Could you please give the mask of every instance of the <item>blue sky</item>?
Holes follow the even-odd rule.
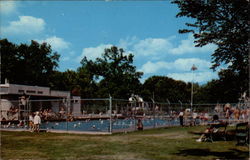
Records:
[[[51,44],[53,50],[58,52],[61,56],[58,70],[63,71],[68,69],[75,70],[80,66],[81,59],[85,56],[89,59],[94,59],[102,54],[105,48],[115,45],[119,47],[124,48],[127,53],[131,53],[135,54],[134,63],[138,71],[145,72],[141,80],[142,82],[149,77],[153,75],[161,75],[188,82],[192,81],[193,77],[190,69],[194,63],[198,69],[194,73],[194,81],[203,84],[212,79],[217,78],[217,73],[209,69],[211,65],[211,56],[216,46],[210,45],[200,48],[194,47],[193,38],[191,34],[179,34],[177,30],[185,28],[184,24],[193,20],[185,18],[176,18],[175,16],[178,12],[177,6],[167,1],[150,1],[53,1],[1,1],[0,12],[0,30],[1,38],[6,38],[10,41],[16,43],[30,43],[30,39]]]

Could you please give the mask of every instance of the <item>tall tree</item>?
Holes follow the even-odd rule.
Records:
[[[0,46],[1,62],[1,66],[0,64],[1,70],[1,83],[4,83],[5,78],[9,79],[10,80],[14,80],[18,78],[16,73],[14,72],[18,70],[20,66],[17,66],[18,62],[17,53],[17,45],[14,44],[10,42],[6,39],[2,39],[1,41],[0,39]]]
[[[161,102],[165,102],[168,100],[173,103],[178,103],[179,100],[186,103],[188,102],[189,104],[190,100],[190,87],[191,85],[181,81],[177,81],[171,78],[160,76],[154,76],[149,78],[144,82],[143,87],[142,96],[148,101],[152,98],[154,98],[155,101]]]
[[[127,98],[133,93],[137,93],[140,88],[140,83],[139,79],[143,73],[136,71],[136,67],[132,65],[133,63],[133,55],[131,54],[126,55],[124,50],[115,46],[111,46],[113,47],[105,49],[103,54],[101,58],[97,58],[95,61],[89,60],[85,57],[81,62],[82,68],[86,68],[93,76],[93,80],[94,79],[99,81],[98,86],[99,87],[98,94],[102,97],[106,97],[110,94],[113,98]]]
[[[238,85],[240,85],[243,90],[248,90],[249,86],[249,59],[248,54],[249,42],[248,37],[250,32],[248,15],[249,1],[247,0],[173,0],[172,3],[177,4],[181,11],[177,15],[177,17],[190,17],[196,20],[194,23],[185,23],[191,29],[183,29],[178,31],[181,33],[185,33],[192,32],[196,40],[195,41],[197,47],[201,47],[210,43],[216,44],[217,48],[212,55],[212,69],[216,69],[220,64],[225,64],[228,66],[228,70],[233,71],[239,78]]]
[[[1,64],[1,80],[8,78],[11,83],[23,84],[48,86],[49,84],[50,77],[53,73],[58,65],[59,56],[56,52],[52,52],[51,46],[45,43],[40,44],[35,41],[31,41],[31,45],[23,44],[17,45],[13,44],[6,39],[2,39],[0,42]]]
[[[238,98],[242,95],[239,94],[243,92],[243,91],[239,84],[238,86],[239,78],[236,73],[231,71],[232,70],[223,70],[219,72],[219,80],[213,80],[202,86],[198,89],[198,92],[196,96],[195,97],[198,101],[200,103],[234,103],[238,102]]]
[[[75,88],[78,88],[78,82],[77,84],[78,76],[77,72],[76,72],[72,70],[67,70],[64,72],[55,71],[52,75],[50,81],[50,85],[52,89],[62,90],[66,90],[71,91]]]
[[[97,83],[94,79],[94,75],[85,67],[79,67],[77,70],[77,83],[80,87],[80,89],[81,97],[86,98],[94,98],[98,97],[97,93],[98,89],[97,87]]]

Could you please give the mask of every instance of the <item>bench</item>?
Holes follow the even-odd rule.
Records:
[[[245,145],[249,144],[249,127],[248,122],[243,122],[245,123],[240,123],[236,124],[236,133],[235,135],[237,140],[237,144],[235,145]]]

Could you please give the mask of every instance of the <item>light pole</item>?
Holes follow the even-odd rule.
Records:
[[[168,104],[169,116],[171,113],[170,102],[168,98],[167,100]]]
[[[193,87],[194,75],[194,71],[197,70],[197,67],[193,64],[192,68],[191,66],[192,73],[192,77],[191,90],[191,111],[192,113],[193,101]]]
[[[181,106],[181,112],[182,110],[182,103],[179,99],[178,102],[180,102]]]

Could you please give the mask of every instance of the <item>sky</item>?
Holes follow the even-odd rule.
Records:
[[[184,18],[176,18],[176,14],[180,11],[175,4],[171,4],[169,0],[163,1],[158,0],[144,1],[121,1],[101,0],[99,1],[0,1],[0,39],[6,38],[10,41],[17,44],[24,43],[30,44],[30,40],[35,40],[40,43],[45,42],[49,43],[54,51],[58,52],[61,55],[58,69],[59,71],[74,70],[81,66],[80,61],[85,56],[89,59],[94,60],[102,55],[104,49],[114,45],[125,50],[126,53],[132,53],[134,56],[134,64],[138,70],[144,73],[141,79],[141,83],[152,75],[167,76],[177,80],[181,80],[187,82],[196,82],[200,84],[204,84],[210,80],[218,78],[217,73],[211,70],[211,55],[216,48],[216,45],[208,45],[201,48],[194,47],[194,37],[190,34],[179,34],[177,30],[186,28],[184,23],[193,21],[192,19]],[[193,63],[198,69],[193,72],[191,70]]]

